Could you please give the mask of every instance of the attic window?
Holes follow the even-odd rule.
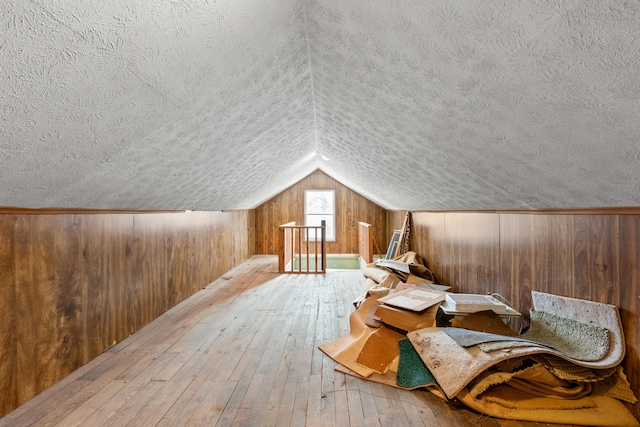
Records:
[[[304,206],[305,220],[305,225],[310,226],[319,226],[322,220],[326,220],[326,241],[335,241],[335,194],[334,190],[305,190],[305,202]],[[315,235],[310,235],[309,240],[315,240]]]

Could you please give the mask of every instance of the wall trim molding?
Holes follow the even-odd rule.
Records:
[[[602,207],[598,208],[576,208],[540,209],[506,210],[413,210],[410,212],[421,213],[481,213],[504,214],[553,215],[640,215],[640,207]]]
[[[91,209],[69,208],[33,208],[11,207],[4,207],[0,206],[0,214],[38,215],[51,215],[74,214],[144,214],[167,213],[184,213],[189,212],[186,210],[143,210],[111,209]]]

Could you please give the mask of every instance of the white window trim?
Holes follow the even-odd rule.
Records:
[[[305,225],[308,225],[309,223],[307,219],[309,215],[319,215],[331,217],[330,224],[327,220],[325,232],[326,241],[336,241],[336,223],[335,219],[336,215],[335,190],[331,189],[309,189],[305,190],[304,199],[304,219]],[[330,193],[333,203],[333,210],[331,214],[315,214],[307,212],[307,199],[309,192],[326,193]],[[309,240],[315,240],[315,236],[310,236]],[[332,235],[328,234],[333,231]]]

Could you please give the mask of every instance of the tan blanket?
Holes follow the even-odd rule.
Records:
[[[474,398],[466,388],[462,389],[457,396],[459,400],[469,407],[487,415],[505,419],[549,423],[607,427],[629,427],[640,426],[638,422],[622,403],[610,397],[595,395],[570,400],[564,399],[554,399],[533,396],[528,393],[515,389],[506,385],[500,385],[483,394],[480,398]]]

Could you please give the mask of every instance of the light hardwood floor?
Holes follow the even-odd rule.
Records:
[[[517,427],[543,425],[493,419],[473,412],[462,406],[445,402],[427,392],[402,390],[355,378],[334,371],[336,364],[317,349],[318,345],[346,334],[353,301],[363,288],[364,278],[360,271],[329,270],[326,275],[278,275],[277,258],[272,256],[254,256],[136,333],[116,345],[32,400],[0,420],[0,426],[232,426],[488,426]]]

